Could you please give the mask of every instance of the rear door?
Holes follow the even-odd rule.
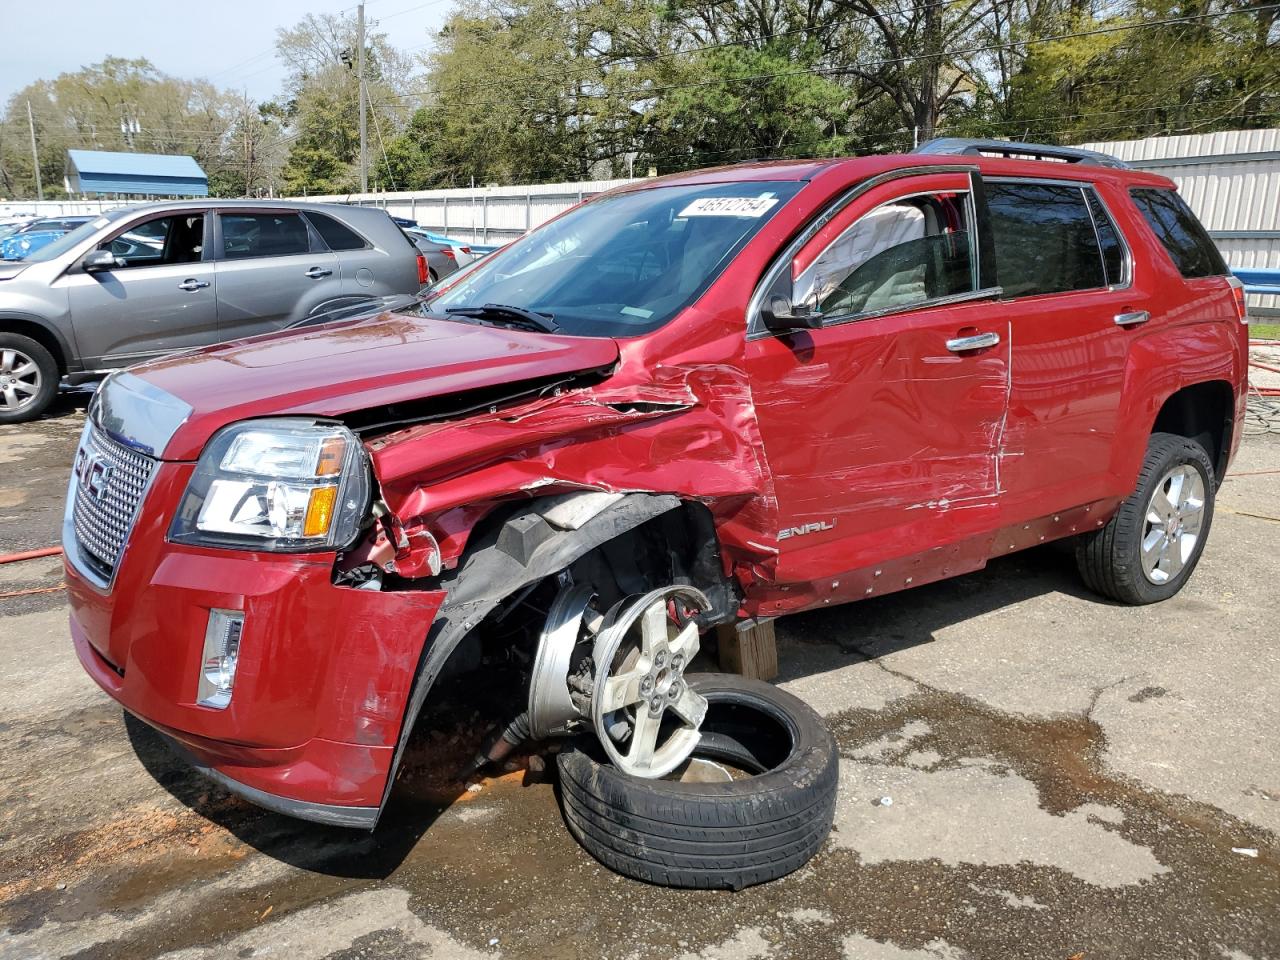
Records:
[[[791,279],[787,296],[801,311],[822,313],[822,328],[778,335],[767,331],[754,318],[745,356],[766,456],[773,477],[779,516],[777,577],[791,583],[837,578],[821,586],[841,600],[863,595],[871,584],[839,574],[930,551],[937,560],[911,574],[916,583],[980,566],[987,553],[974,536],[996,526],[999,511],[997,460],[1008,387],[1008,337],[1005,322],[990,315],[991,297],[980,262],[972,177],[967,171],[908,176],[867,190],[830,218],[785,264]],[[769,276],[763,303],[786,275]]]
[[[1131,255],[1108,202],[1091,182],[989,177],[985,179],[986,202],[995,255],[996,279],[1003,292],[991,315],[1009,327],[1011,338],[1010,400],[1000,458],[1002,488],[1008,522],[1015,523],[1108,497],[1116,487],[1109,474],[1129,342],[1149,320],[1151,292],[1134,285]]]
[[[282,329],[304,318],[309,312],[341,296],[342,281],[339,260],[299,212],[279,209],[248,210],[238,209],[218,211],[216,276],[219,338],[226,341]]]
[[[210,230],[207,211],[196,209],[132,220],[104,239],[96,249],[111,251],[117,260],[112,269],[88,273],[74,266],[56,282],[67,289],[73,329],[84,364],[88,370],[118,367],[144,358],[217,342],[218,324],[213,265],[206,255]]]

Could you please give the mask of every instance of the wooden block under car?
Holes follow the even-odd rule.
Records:
[[[720,666],[723,671],[766,681],[774,679],[778,673],[778,663],[775,632],[775,618],[742,621],[735,624],[723,624],[716,627]]]

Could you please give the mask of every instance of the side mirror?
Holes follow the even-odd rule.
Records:
[[[783,334],[799,329],[820,329],[823,324],[822,315],[806,305],[795,305],[788,296],[781,292],[776,291],[770,294],[761,310],[761,316],[766,328],[775,333]]]
[[[109,250],[96,249],[85,256],[81,262],[82,269],[86,272],[93,273],[112,269],[118,266],[116,258]]]

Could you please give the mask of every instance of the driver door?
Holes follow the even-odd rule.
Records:
[[[886,591],[982,566],[989,550],[981,535],[998,527],[1001,440],[1009,386],[1009,333],[1007,321],[993,321],[980,258],[974,192],[969,172],[905,176],[864,191],[804,239],[766,277],[764,304],[783,288],[798,317],[820,317],[820,326],[780,333],[765,328],[763,310],[752,317],[745,357],[766,455],[774,480],[779,518],[777,578],[786,583],[814,582],[848,573],[903,559],[893,570],[897,583],[877,581]],[[823,591],[868,594],[874,574],[826,583]]]
[[[113,268],[89,273],[75,265],[56,282],[67,287],[73,329],[86,369],[110,369],[182,349],[212,344],[219,338],[213,267],[206,254],[209,226],[204,210],[191,210],[132,220],[99,244],[96,249],[109,251],[116,257]]]

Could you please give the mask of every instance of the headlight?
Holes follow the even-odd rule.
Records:
[[[368,465],[359,438],[342,426],[290,419],[247,421],[222,429],[205,447],[168,536],[173,542],[232,547],[254,550],[293,551],[346,548],[354,540],[368,504],[370,486]]]

